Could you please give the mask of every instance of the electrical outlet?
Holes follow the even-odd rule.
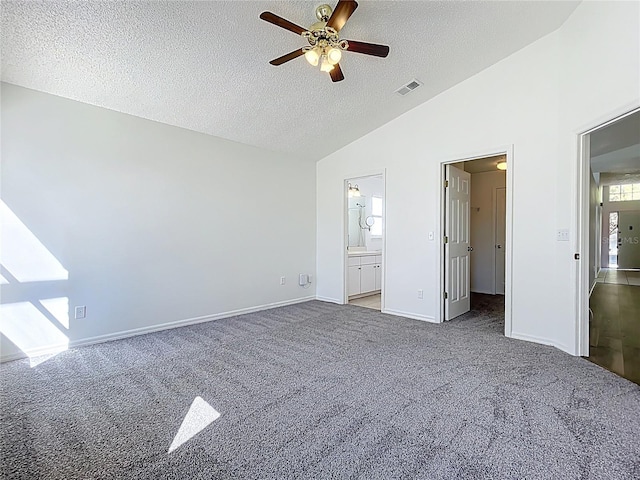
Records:
[[[280,285],[285,285],[286,280],[285,276],[281,276],[280,279]]]
[[[423,290],[421,289],[420,288],[417,292],[418,299],[423,299]]]
[[[309,283],[307,274],[299,274],[299,285],[302,286],[306,286],[308,282]]]
[[[75,309],[75,313],[74,318],[77,319],[82,319],[86,318],[86,306],[76,306]]]

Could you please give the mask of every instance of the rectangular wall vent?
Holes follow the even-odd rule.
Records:
[[[403,96],[409,93],[417,88],[422,85],[422,83],[415,79],[414,79],[408,83],[397,90],[396,89],[396,93]]]

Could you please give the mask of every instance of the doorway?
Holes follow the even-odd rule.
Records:
[[[588,256],[582,264],[579,279],[579,297],[580,301],[578,323],[579,353],[595,363],[636,383],[640,383],[640,352],[637,347],[640,343],[640,110],[636,109],[580,135],[582,150],[580,167],[581,189],[580,217],[584,227],[580,229],[580,245]]]
[[[346,201],[345,206],[346,245],[345,278],[345,303],[356,306],[382,311],[384,303],[383,272],[383,266],[385,185],[384,174],[371,175],[349,178],[345,180]]]
[[[511,332],[510,312],[509,263],[511,253],[508,247],[510,241],[509,228],[510,223],[509,188],[511,184],[508,166],[511,155],[510,150],[501,153],[442,164],[443,186],[441,201],[441,221],[443,242],[441,252],[441,277],[443,297],[441,311],[441,321],[447,321],[462,315],[473,308],[474,298],[483,298],[485,302],[490,299],[494,304],[497,300],[505,306],[505,333],[508,337]]]

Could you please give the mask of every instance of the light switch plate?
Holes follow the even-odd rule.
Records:
[[[569,229],[560,229],[558,230],[557,231],[557,241],[569,241]]]

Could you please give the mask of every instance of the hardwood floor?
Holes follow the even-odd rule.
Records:
[[[589,360],[633,382],[640,384],[640,286],[633,285],[636,271],[629,277],[627,272],[616,272],[612,275],[610,271],[603,274],[604,278],[610,277],[610,282],[599,281],[596,285],[590,298],[590,308],[592,312],[592,317],[590,323],[590,353]]]
[[[640,270],[628,270],[606,269],[603,268],[596,279],[596,282],[601,283],[618,284],[640,286]]]

